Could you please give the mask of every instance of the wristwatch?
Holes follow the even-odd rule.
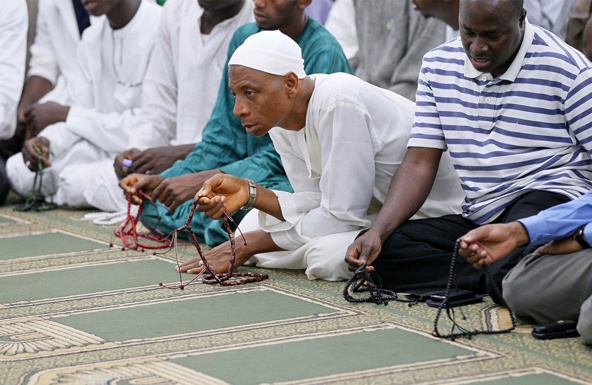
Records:
[[[249,197],[247,202],[244,206],[240,207],[240,210],[248,210],[252,208],[255,202],[256,197],[257,193],[256,184],[250,179],[246,179],[249,189]]]
[[[577,231],[574,233],[573,238],[576,241],[582,246],[582,248],[586,249],[590,248],[590,245],[587,240],[584,233],[584,229],[587,225],[582,225],[584,226],[579,227]]]

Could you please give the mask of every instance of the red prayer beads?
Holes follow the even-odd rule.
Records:
[[[229,236],[231,247],[231,258],[229,262],[228,272],[219,274],[214,272],[206,259],[194,233],[190,225],[196,210],[198,201],[202,196],[198,196],[194,201],[189,215],[185,224],[172,232],[174,238],[178,232],[185,231],[189,233],[191,242],[194,244],[203,265],[202,270],[190,281],[186,284],[182,284],[181,272],[179,271],[181,282],[178,286],[168,286],[162,283],[158,284],[162,287],[175,289],[178,288],[182,290],[188,285],[203,275],[202,283],[213,284],[218,283],[224,286],[231,286],[262,281],[268,278],[267,274],[248,272],[235,272],[234,267],[236,252],[234,236],[230,227],[229,221],[235,222],[227,213],[223,216],[224,227]],[[177,265],[180,265],[177,258]]]
[[[149,233],[138,233],[137,227],[142,209],[141,204],[135,217],[131,214],[132,200],[132,194],[128,194],[128,201],[127,216],[120,226],[113,232],[110,247],[113,247],[113,236],[120,238],[123,244],[122,251],[127,249],[141,251],[149,250],[175,249],[175,255],[180,278],[180,285],[167,285],[161,282],[159,286],[170,289],[183,289],[187,286],[203,276],[202,282],[209,284],[219,283],[224,286],[230,286],[262,281],[268,278],[267,274],[248,272],[235,272],[234,268],[236,253],[235,241],[233,233],[230,227],[229,221],[234,222],[231,216],[226,213],[223,218],[224,227],[229,236],[231,247],[231,257],[228,272],[219,274],[214,272],[208,262],[190,225],[197,207],[199,196],[194,201],[189,215],[184,225],[174,230],[169,235]],[[194,244],[203,265],[202,270],[185,285],[182,281],[182,275],[176,247],[180,245]],[[185,231],[189,234],[190,243],[177,244],[178,233]],[[150,199],[141,192],[145,198]]]
[[[137,231],[137,227],[142,210],[142,206],[141,204],[135,217],[131,214],[132,200],[132,194],[128,194],[128,201],[127,214],[126,218],[113,233],[111,237],[110,247],[114,247],[113,240],[113,236],[120,238],[122,242],[122,250],[130,249],[143,252],[146,250],[156,250],[169,249],[174,246],[172,237],[159,232],[154,229],[155,233],[140,233]]]

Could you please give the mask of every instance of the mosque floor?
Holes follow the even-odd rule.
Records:
[[[227,287],[197,283],[180,290],[167,290],[160,287],[159,282],[174,283],[180,279],[174,272],[175,253],[157,254],[108,247],[114,226],[100,226],[80,219],[88,212],[61,209],[37,213],[14,211],[14,199],[0,209],[0,384],[430,384],[592,384],[592,348],[583,345],[578,338],[543,341],[531,338],[529,326],[520,326],[509,334],[476,336],[471,339],[443,340],[432,336],[436,310],[421,303],[410,307],[403,303],[389,302],[387,306],[345,302],[342,282],[308,281],[301,271],[249,269],[269,274],[269,279],[256,283]],[[457,320],[471,329],[508,327],[508,313],[487,299],[482,303],[463,307],[466,320],[457,312]],[[181,260],[192,258],[195,248],[179,248]],[[446,316],[439,325],[440,330],[449,330],[450,324]]]

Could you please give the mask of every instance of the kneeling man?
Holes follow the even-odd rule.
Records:
[[[259,137],[269,132],[295,193],[272,191],[245,179],[220,173],[207,181],[199,192],[199,210],[214,218],[242,209],[257,208],[240,223],[247,245],[239,237],[236,242],[236,262],[238,266],[249,261],[260,267],[305,269],[309,279],[342,280],[351,275],[342,256],[361,229],[368,228],[381,206],[392,178],[405,155],[414,113],[414,104],[401,96],[377,87],[345,73],[306,75],[299,45],[279,31],[264,31],[250,37],[234,53],[229,63],[229,85],[235,98],[234,114],[239,117],[248,133]],[[414,217],[425,218],[460,212],[460,204],[464,196],[449,158],[444,157],[430,196]],[[231,246],[227,242],[207,252],[206,257],[216,271],[223,272],[227,269]],[[181,270],[192,273],[200,270],[198,259],[181,264]]]

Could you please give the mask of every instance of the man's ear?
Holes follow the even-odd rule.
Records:
[[[302,10],[303,10],[307,7],[312,3],[312,0],[297,0],[297,7]]]
[[[521,29],[524,29],[526,16],[527,14],[527,10],[523,8],[521,12],[521,14],[519,18],[519,24]]]
[[[294,72],[290,72],[284,76],[284,81],[286,92],[289,98],[295,98],[298,92],[299,85],[299,81],[298,77]]]

